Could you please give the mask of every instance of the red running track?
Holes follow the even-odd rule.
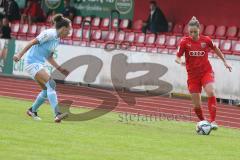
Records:
[[[192,106],[190,100],[177,99],[173,98],[169,98],[158,96],[152,96],[140,94],[125,92],[119,92],[119,94],[115,91],[82,86],[77,86],[62,84],[57,84],[57,89],[59,101],[65,100],[69,100],[73,101],[72,106],[78,107],[82,106],[93,109],[97,108],[112,111],[131,114],[139,114],[145,116],[154,116],[162,119],[166,119],[173,120],[174,118],[178,120],[189,121],[198,121],[193,111],[191,110]],[[40,90],[38,86],[35,82],[31,80],[19,79],[15,79],[7,77],[0,77],[0,96],[14,97],[19,99],[34,100],[38,94]],[[233,128],[240,128],[240,107],[237,107],[228,105],[218,104],[217,115],[217,121],[220,125]],[[203,108],[204,114],[208,117],[208,113],[207,104],[203,102]]]

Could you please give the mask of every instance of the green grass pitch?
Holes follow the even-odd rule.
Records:
[[[200,136],[195,133],[195,124],[188,122],[171,121],[145,122],[121,122],[120,113],[110,113],[99,118],[83,122],[73,122],[65,121],[60,124],[53,123],[53,116],[51,111],[51,107],[47,104],[41,107],[39,114],[43,120],[41,121],[34,121],[24,113],[29,106],[33,103],[29,101],[16,100],[11,98],[0,98],[0,160],[92,160],[182,160],[239,160],[240,154],[240,130],[221,127],[218,131],[212,131],[211,135],[207,136]],[[87,109],[74,109],[74,112],[83,112]]]

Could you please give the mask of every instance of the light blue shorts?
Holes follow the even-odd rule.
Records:
[[[35,77],[38,72],[43,69],[44,69],[43,65],[39,63],[35,63],[29,64],[25,63],[24,68],[27,73],[31,76],[31,78],[35,80]]]

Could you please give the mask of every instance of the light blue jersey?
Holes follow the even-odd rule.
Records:
[[[55,29],[47,29],[40,33],[36,38],[39,42],[39,44],[33,45],[27,52],[25,58],[25,62],[28,64],[39,63],[44,64],[47,58],[48,59],[54,51],[57,46],[59,45],[60,39],[57,35],[57,30]]]

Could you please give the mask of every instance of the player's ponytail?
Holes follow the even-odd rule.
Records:
[[[188,23],[188,26],[195,26],[199,28],[200,28],[200,24],[196,17],[194,15]]]
[[[52,17],[54,18],[52,18],[54,23],[60,22],[63,18],[63,15],[61,14],[57,14]]]
[[[69,25],[71,22],[68,18],[64,18],[62,14],[56,14],[53,18],[53,22],[55,26],[56,29],[60,29],[62,27],[69,27]]]

